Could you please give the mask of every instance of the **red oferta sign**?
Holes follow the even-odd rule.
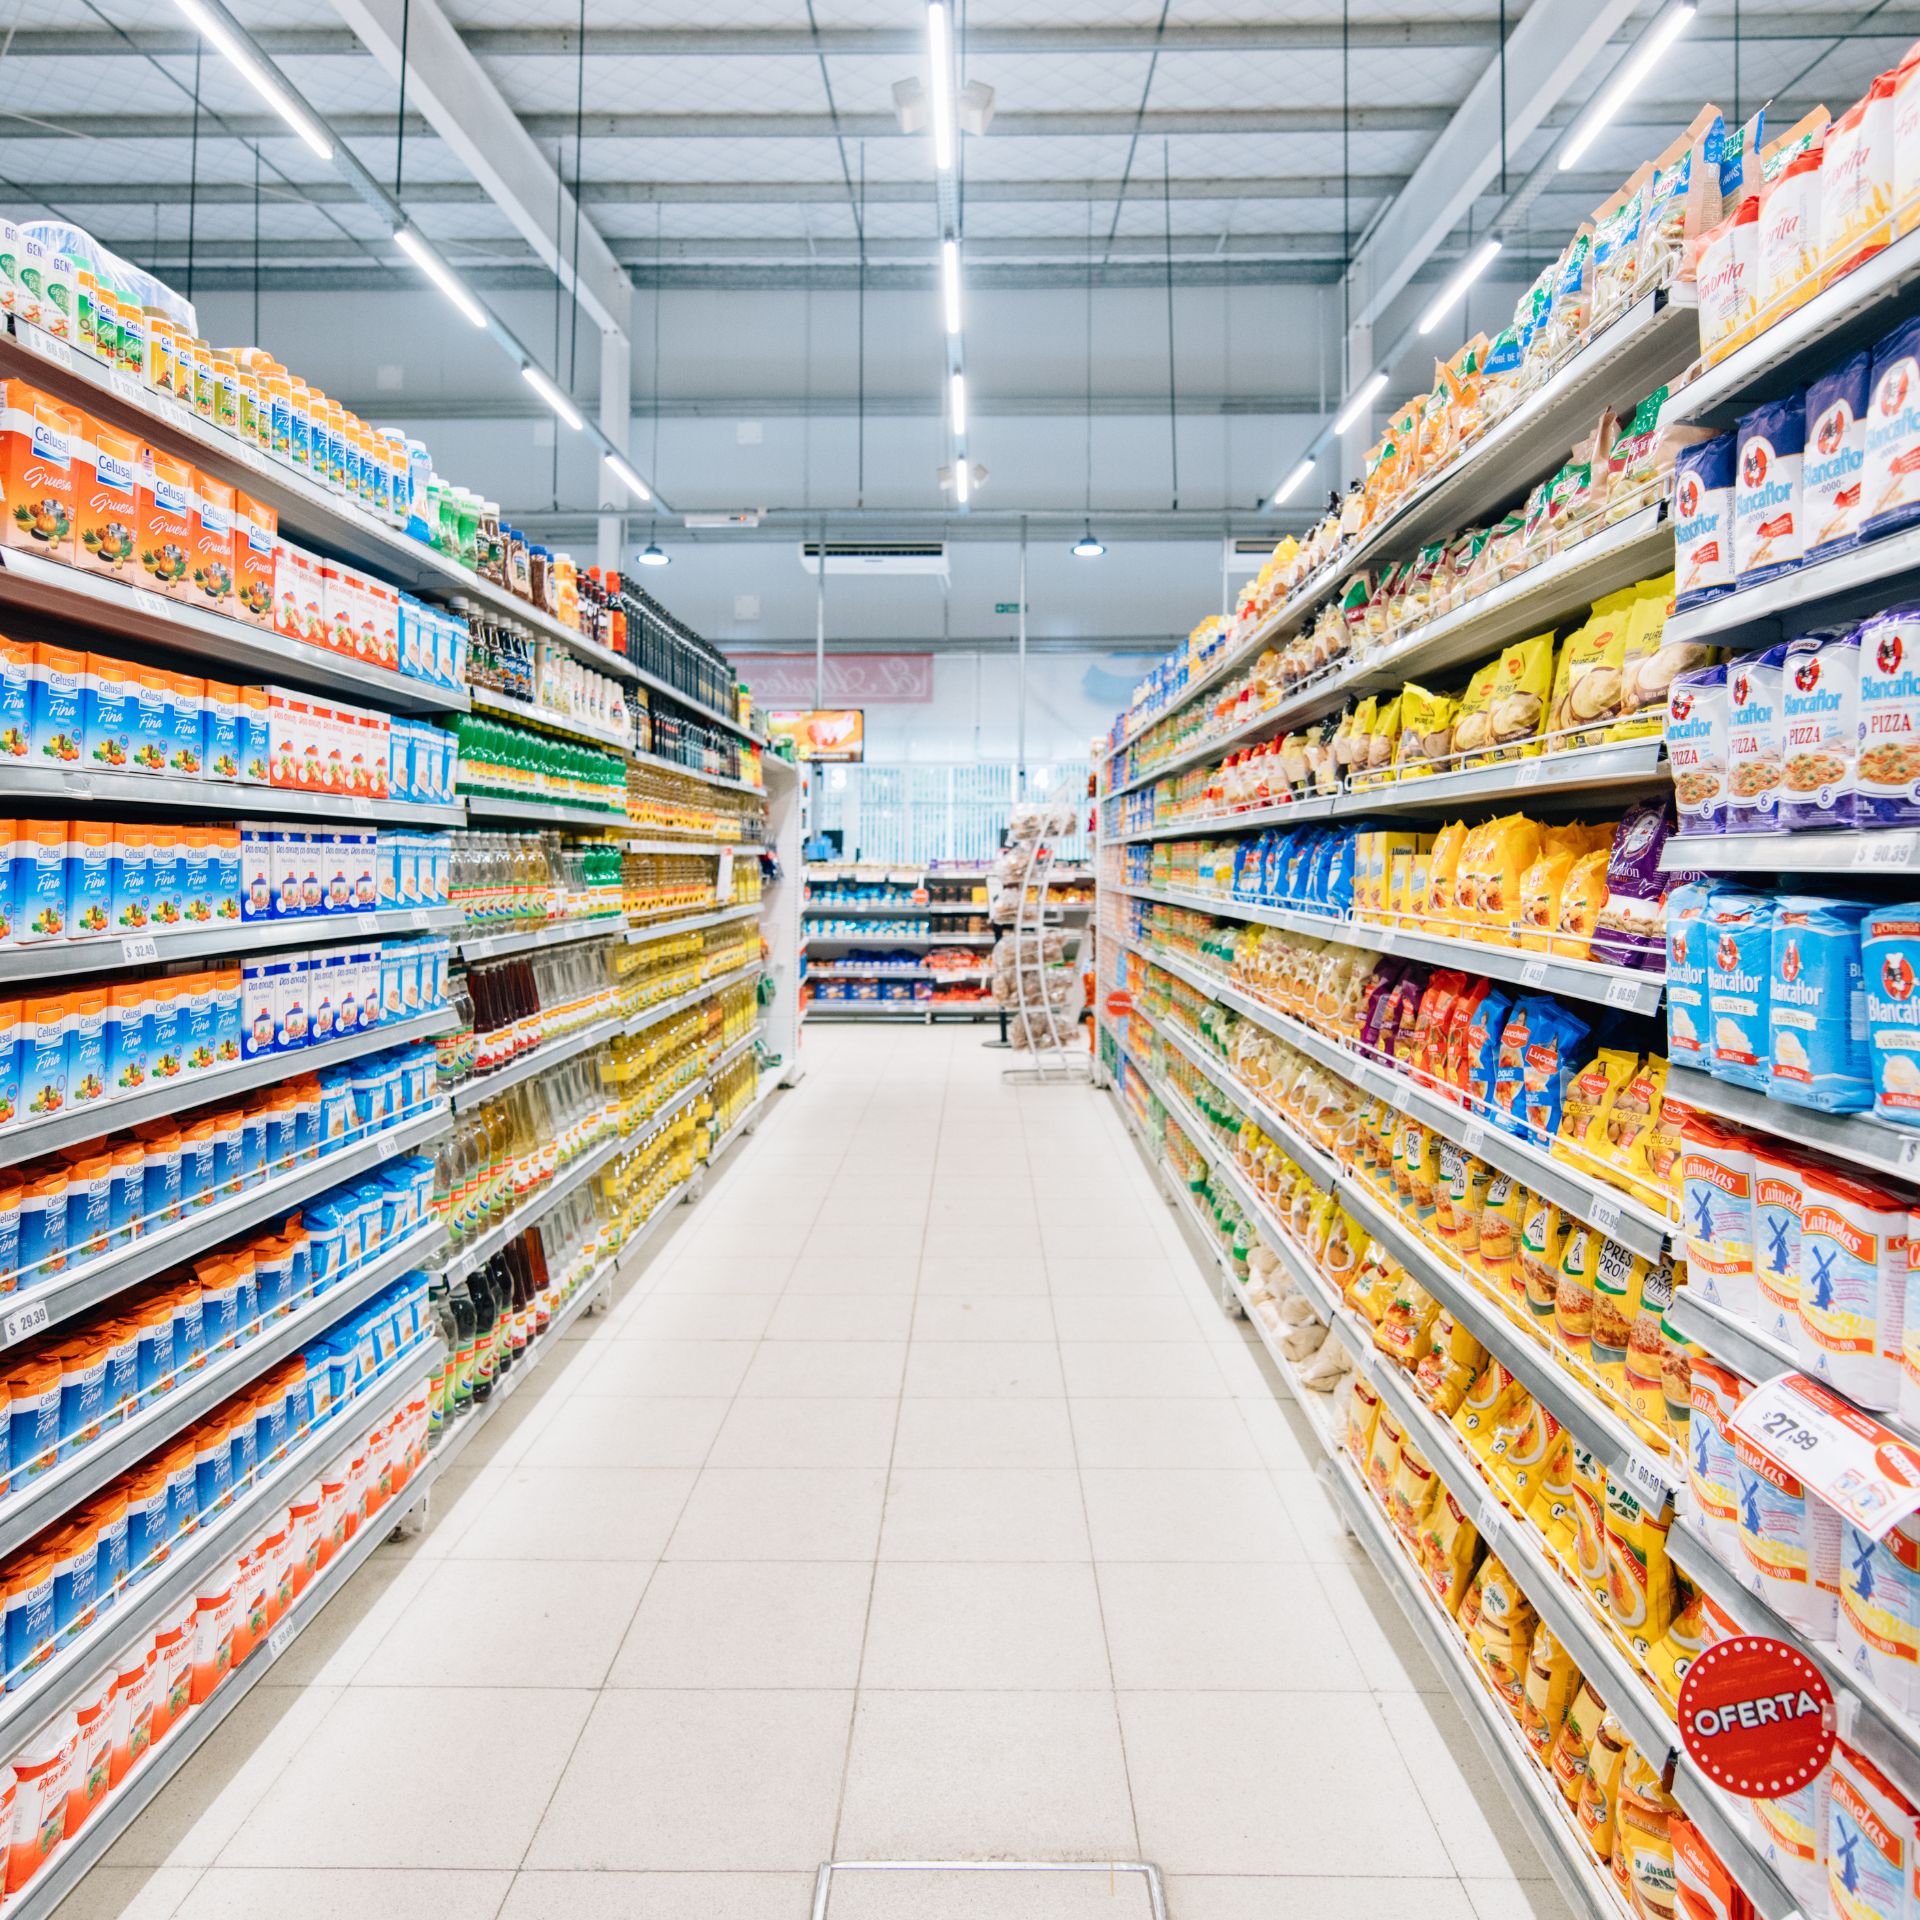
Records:
[[[1787,1642],[1756,1635],[1735,1635],[1705,1650],[1687,1671],[1677,1702],[1682,1747],[1703,1773],[1728,1792],[1745,1797],[1775,1797],[1795,1791],[1817,1777],[1830,1758],[1836,1738],[1833,1695],[1825,1677],[1804,1654]]]

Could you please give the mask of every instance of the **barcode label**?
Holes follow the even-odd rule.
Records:
[[[25,1339],[42,1330],[49,1324],[49,1310],[47,1304],[43,1301],[28,1304],[15,1309],[0,1319],[0,1338],[10,1345]]]

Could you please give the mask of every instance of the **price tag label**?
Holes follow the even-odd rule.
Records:
[[[43,1330],[49,1323],[49,1310],[46,1302],[33,1302],[15,1309],[0,1320],[0,1337],[8,1346],[17,1343]]]
[[[356,817],[371,818],[373,811],[373,802],[368,796],[348,796],[349,811]]]
[[[364,935],[377,934],[380,930],[380,918],[378,912],[362,911],[355,914],[357,930]]]
[[[1631,1451],[1622,1456],[1615,1469],[1616,1476],[1628,1484],[1656,1514],[1665,1507],[1669,1494],[1668,1483],[1652,1462]]]
[[[1862,1533],[1877,1540],[1920,1507],[1920,1450],[1817,1383],[1791,1372],[1755,1388],[1735,1411],[1729,1424],[1762,1454],[1829,1502]]]
[[[1855,869],[1891,869],[1902,870],[1912,867],[1920,855],[1920,836],[1909,832],[1866,833],[1855,841],[1852,864]]]
[[[141,384],[125,369],[116,369],[109,372],[109,385],[112,392],[123,401],[138,404],[142,398]]]
[[[1536,960],[1528,963],[1522,968],[1521,979],[1522,985],[1529,988],[1538,988],[1544,984],[1547,972],[1546,962]]]
[[[282,1621],[268,1636],[267,1644],[270,1660],[277,1661],[284,1655],[296,1636],[297,1629],[294,1620],[288,1619]]]
[[[429,923],[429,917],[426,911],[422,909],[413,909],[408,916],[408,926],[414,930],[425,930]]]
[[[1546,769],[1546,762],[1538,756],[1521,760],[1517,768],[1515,784],[1521,787],[1530,787],[1540,783]]]
[[[1605,999],[1609,1006],[1619,1008],[1630,1008],[1638,1006],[1642,983],[1630,978],[1623,978],[1610,981]]]
[[[1478,1155],[1486,1145],[1486,1128],[1482,1123],[1475,1121],[1468,1124],[1464,1131],[1463,1145],[1470,1154]]]
[[[123,963],[128,964],[154,962],[158,960],[157,940],[152,936],[132,936],[121,939],[121,954]]]
[[[130,592],[136,610],[150,617],[163,619],[168,617],[170,612],[169,604],[163,596],[149,589],[135,587]]]
[[[1602,1197],[1595,1200],[1589,1210],[1588,1216],[1592,1224],[1603,1233],[1610,1234],[1618,1227],[1621,1216],[1618,1202],[1610,1198]]]
[[[1908,1136],[1901,1141],[1899,1147],[1899,1163],[1904,1166],[1911,1166],[1920,1162],[1920,1136]]]
[[[1476,1525],[1483,1541],[1491,1548],[1498,1540],[1505,1524],[1505,1512],[1496,1495],[1490,1492],[1482,1496],[1476,1514]]]
[[[16,336],[41,357],[59,366],[71,368],[74,363],[74,355],[66,342],[53,338],[32,325],[24,323],[16,329]]]

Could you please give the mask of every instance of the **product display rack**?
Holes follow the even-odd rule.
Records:
[[[555,711],[490,688],[475,686],[467,690],[472,710],[492,714],[569,738],[623,752],[629,751],[632,734],[631,726],[621,730]]]
[[[415,825],[432,828],[456,828],[465,824],[465,808],[460,802],[436,805],[209,779],[197,780],[100,771],[69,771],[0,764],[0,794],[10,806],[54,805],[144,809],[245,820],[258,817],[338,826],[344,817],[357,825]]]
[[[541,928],[515,932],[458,937],[453,948],[468,962],[505,957],[591,941],[612,939],[627,932],[629,923],[621,913],[613,912],[582,921],[552,924]]]
[[[628,944],[642,944],[674,935],[687,933],[758,917],[761,910],[758,902],[654,922],[627,922],[624,929],[624,938]]]
[[[534,798],[469,793],[462,796],[470,821],[539,827],[568,826],[583,834],[617,831],[627,823],[623,810],[585,808]]]
[[[716,788],[755,795],[765,795],[767,788],[749,781],[715,773],[647,751],[626,747],[628,758],[637,765],[689,777]],[[757,742],[758,737],[744,732],[743,738]],[[673,698],[684,701],[684,697],[674,694]],[[734,731],[743,732],[736,724]],[[695,706],[695,712],[705,711]]]
[[[452,1097],[455,1112],[467,1111],[504,1090],[607,1041],[621,1030],[619,1021],[603,1018],[592,1021],[570,1034],[555,1036],[487,1073],[472,1076],[454,1089]]]

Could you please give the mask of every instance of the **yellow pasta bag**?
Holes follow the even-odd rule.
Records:
[[[1582,1679],[1572,1659],[1544,1623],[1536,1627],[1528,1660],[1527,1675],[1520,1717],[1521,1730],[1527,1741],[1544,1763],[1560,1730]]]
[[[1398,1465],[1389,1488],[1388,1509],[1390,1520],[1403,1538],[1411,1541],[1428,1513],[1440,1486],[1437,1474],[1412,1446],[1403,1445]]]
[[[1649,1263],[1611,1239],[1603,1242],[1594,1272],[1594,1298],[1589,1346],[1589,1366],[1605,1391],[1622,1406],[1627,1401],[1626,1358],[1635,1322],[1640,1315]]]
[[[1419,913],[1426,922],[1444,929],[1444,923],[1453,917],[1458,865],[1469,831],[1465,821],[1453,821],[1436,833],[1428,858],[1427,884]]]
[[[1665,1074],[1668,1062],[1657,1059],[1660,1072],[1648,1123],[1623,1152],[1629,1189],[1651,1207],[1677,1217],[1679,1209],[1684,1120],[1684,1108],[1665,1099]],[[1650,1058],[1649,1070],[1657,1063]]]
[[[1621,670],[1620,718],[1606,731],[1609,742],[1658,735],[1662,727],[1671,681],[1677,672],[1711,662],[1711,651],[1696,646],[1668,649],[1664,645],[1665,624],[1673,606],[1674,582],[1671,574],[1640,584],[1628,612]]]
[[[1642,1657],[1669,1630],[1673,1615],[1674,1576],[1667,1554],[1668,1518],[1652,1509],[1632,1488],[1609,1472],[1605,1477],[1605,1543],[1609,1613]]]
[[[1569,1081],[1563,1099],[1561,1122],[1551,1145],[1551,1153],[1588,1169],[1608,1162],[1606,1127],[1615,1103],[1632,1081],[1640,1063],[1636,1053],[1604,1048]]]
[[[1563,958],[1587,959],[1592,938],[1608,894],[1607,872],[1609,853],[1597,850],[1576,859],[1562,886],[1559,925],[1549,944],[1551,953]]]
[[[1574,1535],[1573,1569],[1580,1582],[1601,1606],[1609,1605],[1609,1587],[1606,1545],[1606,1474],[1593,1451],[1574,1438],[1572,1449],[1575,1530]]]
[[[1536,756],[1541,750],[1538,736],[1546,718],[1553,681],[1554,639],[1550,632],[1510,645],[1499,657],[1488,706],[1491,744],[1504,750],[1495,756],[1501,759]]]
[[[1537,822],[1515,813],[1488,823],[1488,830],[1463,856],[1472,898],[1474,924],[1468,929],[1474,938],[1498,945],[1512,944],[1514,922],[1519,918],[1522,877],[1539,855],[1540,831]]]
[[[1454,1197],[1455,1235],[1452,1248],[1460,1261],[1469,1268],[1476,1268],[1480,1248],[1481,1220],[1493,1171],[1475,1156],[1463,1154],[1460,1183]]]
[[[1458,1613],[1472,1575],[1478,1544],[1477,1528],[1449,1491],[1441,1488],[1415,1535],[1415,1547],[1426,1583],[1451,1613]]]
[[[1521,1222],[1529,1195],[1509,1174],[1496,1170],[1490,1178],[1481,1215],[1478,1254],[1479,1271],[1496,1293],[1517,1305],[1520,1301],[1514,1290],[1517,1273]]]
[[[1557,1267],[1552,1330],[1557,1345],[1580,1361],[1588,1358],[1594,1307],[1594,1278],[1603,1237],[1598,1230],[1577,1219],[1569,1221]]]
[[[1547,724],[1550,748],[1557,749],[1590,745],[1602,737],[1600,729],[1619,714],[1629,624],[1637,590],[1630,589],[1596,601],[1586,622],[1563,640],[1556,667],[1555,686]]]
[[[1670,1822],[1682,1810],[1660,1784],[1660,1775],[1637,1748],[1629,1746],[1617,1781],[1614,1809],[1614,1862],[1616,1878],[1624,1878],[1635,1914],[1654,1916],[1672,1913],[1676,1882]]]
[[[1563,1429],[1556,1437],[1527,1513],[1551,1552],[1569,1561],[1573,1558],[1575,1520],[1574,1503],[1572,1436]]]
[[[1613,1713],[1606,1712],[1593,1733],[1575,1807],[1576,1817],[1583,1834],[1599,1861],[1611,1861],[1614,1851],[1616,1797],[1629,1741]]]
[[[1363,1375],[1355,1374],[1352,1380],[1344,1442],[1348,1455],[1362,1464],[1370,1454],[1373,1430],[1378,1410],[1378,1394]]]
[[[1821,173],[1821,284],[1830,284],[1890,244],[1894,232],[1894,96],[1897,74],[1891,70],[1876,77],[1864,96],[1829,127]]]
[[[1676,1610],[1667,1632],[1652,1647],[1645,1662],[1647,1672],[1671,1708],[1676,1704],[1680,1685],[1694,1661],[1718,1636],[1709,1618],[1710,1603],[1704,1595],[1676,1576]]]
[[[1599,1137],[1589,1136],[1589,1152],[1601,1160],[1610,1178],[1656,1207],[1664,1207],[1666,1200],[1647,1197],[1654,1187],[1646,1165],[1646,1143],[1663,1108],[1668,1064],[1664,1056],[1652,1055],[1638,1065],[1605,1112]]]
[[[1576,1807],[1587,1775],[1591,1746],[1606,1711],[1590,1686],[1583,1681],[1577,1687],[1560,1729],[1550,1744],[1547,1766],[1567,1806]]]
[[[1517,944],[1523,949],[1546,952],[1552,932],[1559,923],[1564,884],[1577,856],[1570,848],[1549,846],[1526,868],[1521,881]]]
[[[1510,1712],[1518,1717],[1524,1692],[1526,1661],[1537,1619],[1534,1608],[1517,1582],[1497,1558],[1489,1554],[1476,1577],[1478,1604],[1474,1625],[1469,1634],[1469,1646],[1481,1662],[1495,1690]]]
[[[1457,708],[1454,726],[1454,752],[1463,757],[1461,765],[1479,764],[1472,756],[1480,754],[1493,745],[1492,696],[1500,665],[1497,659],[1485,664],[1471,676]]]
[[[1530,1406],[1525,1424],[1515,1431],[1505,1456],[1509,1485],[1516,1508],[1523,1513],[1528,1510],[1544,1479],[1562,1430],[1557,1421],[1544,1406],[1534,1401]]]
[[[1552,1329],[1560,1256],[1567,1228],[1558,1206],[1537,1194],[1531,1198],[1521,1220],[1518,1261],[1523,1299],[1529,1318],[1545,1332]]]
[[[1382,1404],[1375,1419],[1372,1438],[1365,1465],[1366,1477],[1377,1499],[1384,1503],[1399,1463],[1405,1436],[1391,1409]]]
[[[1523,1392],[1511,1373],[1496,1359],[1489,1358],[1450,1423],[1469,1450],[1484,1458],[1500,1420]]]
[[[1397,751],[1402,722],[1402,697],[1397,695],[1377,705],[1369,740],[1368,772],[1370,780],[1383,777],[1392,766]]]
[[[1451,756],[1457,703],[1451,696],[1436,694],[1410,683],[1403,690],[1401,701],[1401,729],[1394,763],[1403,775],[1428,773]]]

